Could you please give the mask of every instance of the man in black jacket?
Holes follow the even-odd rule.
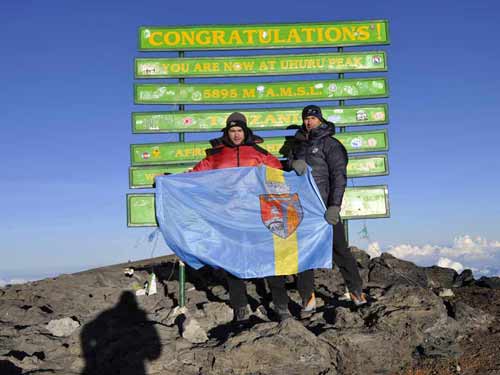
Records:
[[[303,126],[297,132],[287,150],[289,166],[300,175],[305,174],[308,164],[312,169],[312,175],[319,189],[322,198],[327,208],[325,218],[333,227],[333,260],[337,264],[349,290],[351,299],[357,306],[366,304],[366,297],[362,290],[362,280],[360,276],[356,261],[346,243],[344,228],[340,215],[342,201],[347,181],[346,171],[348,160],[346,149],[338,140],[332,137],[335,132],[334,124],[325,120],[319,107],[314,105],[308,105],[302,111]],[[304,319],[309,316],[315,311],[316,305],[314,291],[314,274],[312,269],[299,274],[297,281],[299,290],[303,303],[301,315]]]

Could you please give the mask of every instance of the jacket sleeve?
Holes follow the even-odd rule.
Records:
[[[271,154],[267,154],[264,159],[264,161],[263,161],[266,166],[270,166],[270,167],[278,169],[282,169],[282,165],[280,161],[274,156]]]
[[[209,170],[213,169],[213,159],[211,156],[207,156],[199,162],[193,167],[192,172],[202,171]]]
[[[339,142],[334,140],[333,142],[329,143],[328,148],[326,151],[326,156],[329,172],[330,193],[328,199],[327,206],[341,206],[343,197],[347,183],[347,166],[348,160],[347,153],[343,145]]]

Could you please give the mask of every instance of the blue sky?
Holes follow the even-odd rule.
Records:
[[[128,191],[129,144],[167,140],[163,135],[131,135],[130,116],[132,111],[163,109],[159,107],[134,106],[132,94],[133,78],[133,58],[142,55],[137,52],[137,28],[142,25],[171,25],[245,23],[306,22],[345,20],[388,19],[390,23],[391,45],[383,48],[388,52],[390,96],[389,153],[390,175],[385,177],[357,179],[355,185],[387,183],[390,191],[391,219],[366,220],[373,251],[405,251],[406,257],[425,263],[437,262],[442,257],[474,268],[478,274],[500,274],[500,206],[498,193],[500,164],[498,155],[500,106],[498,63],[500,59],[498,18],[499,6],[495,1],[375,1],[339,2],[311,0],[304,2],[252,0],[251,6],[227,1],[206,2],[110,1],[2,1],[0,7],[0,32],[3,52],[0,61],[1,144],[3,166],[0,188],[0,281],[43,276],[164,254],[165,246],[148,242],[149,229],[126,228],[125,196]],[[352,221],[350,225],[351,243],[365,247],[369,244],[358,236],[364,221]],[[471,265],[467,250],[481,254],[480,261]],[[433,256],[421,256],[430,247]]]

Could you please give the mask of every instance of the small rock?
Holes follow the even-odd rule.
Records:
[[[453,297],[455,295],[451,289],[448,288],[444,288],[440,290],[439,295],[441,297]]]
[[[71,318],[67,317],[65,318],[56,320],[52,320],[48,323],[46,327],[49,332],[54,336],[59,337],[64,337],[69,336],[81,325],[76,321]]]
[[[184,305],[184,307],[176,306],[175,308],[170,311],[166,317],[162,321],[162,323],[168,326],[171,326],[175,324],[175,321],[177,317],[183,314],[187,314],[187,309]]]
[[[202,328],[196,319],[192,317],[187,317],[185,321],[183,322],[182,327],[182,337],[188,341],[192,343],[202,343],[208,341],[208,337],[206,332]]]

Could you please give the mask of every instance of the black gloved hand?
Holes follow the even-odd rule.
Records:
[[[328,223],[332,225],[335,225],[339,222],[340,218],[340,212],[341,208],[338,206],[329,206],[326,212],[325,213],[325,218]]]
[[[294,160],[292,163],[292,167],[297,174],[297,175],[301,176],[305,174],[307,170],[307,165],[305,161],[303,160]]]

